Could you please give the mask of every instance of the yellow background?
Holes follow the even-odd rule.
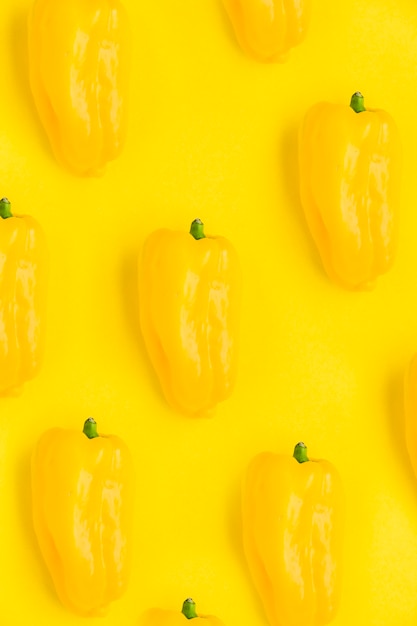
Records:
[[[105,618],[86,620],[92,624],[131,626],[148,607],[179,609],[184,598],[192,595],[202,613],[214,613],[228,625],[266,626],[262,608],[253,590],[243,557],[240,535],[240,478],[251,456],[266,448],[290,454],[296,442],[304,439],[312,456],[329,458],[338,468],[345,485],[347,510],[344,588],[340,612],[333,626],[408,626],[417,622],[417,488],[404,447],[403,374],[417,346],[417,176],[417,8],[414,0],[315,0],[308,38],[283,65],[262,66],[241,54],[220,0],[143,1],[127,0],[134,40],[129,134],[125,151],[101,179],[78,179],[57,166],[35,112],[28,87],[26,37],[27,0],[4,0],[0,5],[1,98],[0,105],[0,195],[8,196],[16,213],[30,213],[43,225],[50,246],[50,271],[47,350],[41,375],[26,386],[23,396],[0,400],[0,573],[0,624],[79,625],[87,621],[67,613],[58,602],[37,548],[31,524],[29,463],[32,448],[43,430],[56,425],[79,429],[87,416],[94,416],[101,431],[123,435],[134,453],[137,475],[134,569],[129,590]],[[224,235],[233,242],[241,258],[244,280],[240,374],[235,392],[211,420],[190,420],[173,413],[165,404],[138,331],[136,263],[145,236],[160,226],[186,230],[196,216],[205,221],[207,233]],[[400,244],[395,266],[371,293],[348,294],[327,281],[306,228],[297,190],[297,130],[307,108],[320,99],[347,103],[355,90],[362,90],[367,106],[386,109],[398,122],[404,149]]]

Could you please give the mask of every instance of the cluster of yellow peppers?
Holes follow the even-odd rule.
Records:
[[[239,349],[239,320],[242,280],[237,252],[225,237],[205,235],[203,222],[196,218],[187,233],[161,229],[150,235],[139,258],[140,325],[148,354],[168,403],[182,414],[194,417],[211,415],[217,405],[232,393],[236,380]],[[53,428],[42,435],[32,457],[33,523],[41,552],[61,602],[70,610],[83,615],[98,615],[125,591],[129,578],[134,510],[134,466],[126,444],[114,435],[99,435],[94,419],[88,418],[82,432]],[[348,290],[368,289],[390,268],[396,253],[401,165],[400,141],[394,121],[384,110],[366,109],[360,92],[353,94],[350,105],[319,103],[307,112],[299,133],[300,195],[307,223],[329,278]],[[253,458],[242,485],[243,547],[251,575],[271,626],[323,625],[331,622],[337,611],[340,597],[344,507],[341,479],[329,461],[308,458],[305,444],[298,443],[292,456],[265,452]],[[29,19],[30,81],[35,104],[57,159],[77,175],[96,175],[121,152],[126,135],[129,70],[129,27],[127,14],[118,0],[65,1],[35,0]],[[47,276],[47,253],[43,231],[31,216],[13,216],[9,200],[0,200],[0,348],[1,394],[12,393],[38,372],[42,360]],[[310,18],[310,1],[223,0],[241,47],[260,62],[283,60],[290,49],[304,39]],[[417,437],[417,356],[407,372],[405,389],[406,443],[417,476],[414,450]],[[222,625],[218,617],[197,615],[194,602],[188,598],[180,613],[152,609],[142,617],[144,626],[184,624],[184,619],[205,620],[207,624]]]

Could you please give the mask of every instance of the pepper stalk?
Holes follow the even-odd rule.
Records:
[[[187,619],[191,619],[199,617],[198,616],[196,612],[196,607],[195,603],[192,598],[187,598],[183,603],[182,609],[182,613]]]
[[[0,201],[0,216],[2,219],[6,219],[13,216],[12,215],[11,208],[11,204],[9,200],[5,197],[3,197]]]
[[[99,437],[99,435],[97,429],[97,424],[95,420],[91,417],[89,417],[84,423],[83,432],[89,439],[93,439],[94,438]]]
[[[366,111],[364,104],[364,97],[361,92],[357,91],[352,95],[350,103],[350,107],[357,113],[360,113]]]
[[[300,463],[308,462],[309,460],[308,456],[307,455],[307,449],[306,445],[302,442],[298,442],[300,443],[297,443],[294,449],[293,457]]]
[[[204,227],[204,223],[200,220],[202,219],[196,218],[192,223],[190,229],[190,234],[197,240],[204,238],[205,238]]]

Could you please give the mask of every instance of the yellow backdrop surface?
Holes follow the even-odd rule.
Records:
[[[338,466],[346,491],[345,575],[341,608],[333,626],[411,626],[417,622],[417,487],[404,446],[403,375],[417,345],[417,8],[414,0],[315,0],[308,38],[283,64],[261,65],[242,55],[220,0],[142,2],[126,0],[134,40],[128,142],[122,155],[100,179],[79,179],[66,172],[55,161],[36,114],[29,89],[26,29],[29,0],[4,0],[0,3],[2,90],[0,105],[0,196],[8,196],[16,213],[30,213],[45,227],[50,253],[47,349],[42,373],[26,386],[22,396],[0,399],[0,622],[6,626],[29,624],[131,626],[148,607],[179,609],[185,597],[192,595],[202,613],[214,613],[228,626],[266,626],[265,618],[245,565],[240,534],[240,480],[250,458],[265,448],[291,454],[296,441],[305,440],[313,457],[325,457]],[[41,432],[53,426],[80,428],[87,417],[94,416],[102,432],[123,435],[134,455],[137,474],[134,568],[129,590],[104,618],[84,619],[72,615],[60,606],[40,556],[31,524],[30,455]],[[207,234],[221,234],[233,241],[241,260],[244,282],[239,379],[234,394],[210,420],[190,420],[177,415],[166,404],[146,355],[137,320],[137,258],[146,235],[160,226],[186,230],[196,216],[205,221]],[[396,264],[371,293],[348,293],[328,282],[308,233],[299,200],[297,177],[297,132],[305,111],[319,99],[347,103],[355,90],[362,90],[367,106],[388,110],[398,123],[404,150],[400,240]]]

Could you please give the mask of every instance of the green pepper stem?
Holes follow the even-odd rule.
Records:
[[[6,219],[10,217],[12,217],[11,206],[10,201],[5,197],[3,197],[0,201],[0,217],[4,219]]]
[[[306,445],[302,442],[300,442],[295,446],[293,456],[299,463],[303,463],[309,461],[307,454],[307,449]]]
[[[204,227],[204,225],[202,221],[198,218],[192,222],[189,233],[197,240],[204,238],[205,238]]]
[[[84,422],[83,433],[90,439],[98,437],[99,437],[99,435],[97,431],[97,425],[95,421],[92,417],[90,417]]]
[[[350,107],[357,113],[358,113],[366,111],[364,104],[364,96],[363,96],[360,91],[356,92],[352,95],[350,103]]]
[[[188,619],[192,619],[198,617],[196,611],[196,607],[195,602],[191,599],[193,598],[187,598],[183,603],[182,610],[182,614]]]

